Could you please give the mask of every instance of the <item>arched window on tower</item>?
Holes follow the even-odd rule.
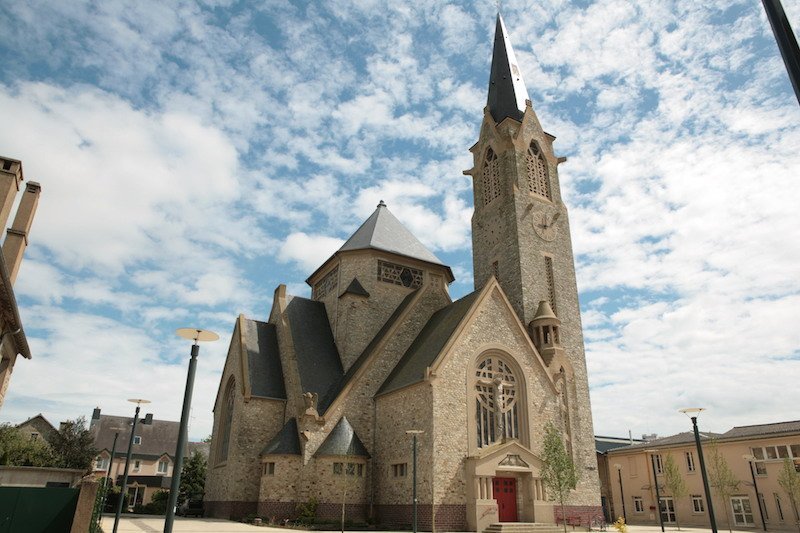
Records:
[[[220,439],[217,451],[216,462],[219,463],[226,461],[228,456],[234,405],[235,383],[233,376],[229,381],[222,404],[222,414],[220,419],[219,434]]]
[[[500,185],[499,166],[497,157],[492,148],[488,148],[484,161],[482,178],[483,182],[483,206],[487,205],[500,195]]]
[[[485,447],[508,438],[519,438],[519,398],[518,381],[511,367],[504,361],[496,355],[491,355],[480,360],[476,369],[475,399],[476,413],[477,444],[479,448]]]
[[[531,141],[526,154],[527,178],[528,191],[551,200],[551,193],[548,176],[547,167],[544,157],[535,141]]]

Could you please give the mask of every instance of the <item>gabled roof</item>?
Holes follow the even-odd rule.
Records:
[[[261,455],[301,455],[301,448],[298,435],[298,426],[295,418],[291,418],[284,426],[267,444],[261,451]]]
[[[270,398],[286,399],[286,395],[277,339],[276,327],[272,324],[255,320],[243,319],[242,343],[243,356],[247,357],[251,394],[255,396]]]
[[[783,422],[743,426],[737,426],[722,434],[721,438],[762,437],[778,434],[793,433],[800,433],[800,420]]]
[[[645,449],[657,449],[664,446],[676,446],[686,444],[692,444],[695,442],[694,433],[690,431],[673,435],[631,445],[610,450],[610,452]],[[715,439],[720,438],[722,434],[707,432],[700,432],[700,436],[701,440]]]
[[[132,451],[134,456],[140,457],[157,458],[165,454],[174,458],[177,445],[180,422],[175,421],[153,420],[151,424],[144,424],[141,417],[137,423],[135,436],[141,436],[141,443],[133,445]],[[95,446],[99,450],[106,450],[110,452],[113,446],[115,433],[119,433],[116,445],[115,456],[125,453],[131,435],[132,417],[105,415],[99,415],[98,419],[94,420],[91,429],[93,433]]]
[[[381,394],[424,380],[426,369],[431,366],[475,301],[482,291],[478,290],[469,294],[434,313],[376,393]]]
[[[646,441],[639,439],[632,439],[628,437],[621,438],[619,437],[609,437],[599,436],[595,435],[595,447],[597,453],[604,453],[613,449],[625,447],[635,443],[641,443]]]
[[[502,17],[498,14],[497,18],[490,78],[487,101],[487,105],[494,120],[498,123],[508,117],[521,121],[526,107],[526,101],[529,97],[509,38]]]
[[[328,391],[339,383],[344,373],[339,354],[331,330],[324,303],[300,297],[293,297],[287,302],[286,313],[294,347],[302,392],[318,393],[319,402],[317,407],[319,412],[324,412],[327,406]]]
[[[382,200],[373,213],[340,248],[339,252],[351,250],[374,249],[386,251],[439,265],[444,264],[422,244],[388,209]]]
[[[363,444],[356,434],[346,417],[343,416],[336,425],[323,443],[316,452],[314,456],[357,456],[369,458],[370,456]]]
[[[359,282],[357,278],[353,278],[353,279],[348,286],[342,293],[339,297],[349,294],[357,296],[369,297],[370,296],[369,292],[364,289],[363,285]]]
[[[45,428],[54,432],[58,430],[40,413],[16,425],[17,429],[27,424],[39,425],[44,428]]]

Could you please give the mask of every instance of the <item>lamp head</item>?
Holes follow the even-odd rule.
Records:
[[[212,331],[195,328],[180,328],[175,331],[177,335],[188,340],[192,340],[196,342],[202,342],[215,341],[219,339],[219,335]]]
[[[618,463],[616,463],[613,465],[616,470],[620,470],[622,469],[622,465]]]
[[[707,409],[700,407],[691,407],[689,408],[683,408],[678,411],[684,414],[685,414],[691,418],[699,416],[698,415],[698,414]]]
[[[142,404],[146,404],[151,403],[149,400],[143,399],[128,399],[127,401],[134,403],[138,404],[136,405],[138,406]]]

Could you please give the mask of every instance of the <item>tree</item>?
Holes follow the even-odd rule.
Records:
[[[794,509],[797,516],[798,508],[800,504],[800,473],[797,472],[794,464],[791,459],[786,458],[783,462],[783,466],[778,478],[778,483],[787,494]],[[800,521],[797,522],[798,530],[800,532]]]
[[[17,466],[37,466],[42,467],[53,466],[56,458],[47,443],[42,440],[31,440],[25,436],[13,425],[6,423],[0,425],[0,465]]]
[[[662,467],[663,471],[665,485],[668,491],[674,499],[685,497],[688,493],[685,483],[674,458],[671,454],[667,454]],[[677,512],[675,513],[677,530],[680,530]]]
[[[84,469],[88,470],[98,451],[95,447],[93,435],[86,426],[86,419],[82,416],[75,420],[69,420],[62,423],[60,428],[52,440],[52,447],[56,454],[56,466],[61,468]]]
[[[204,455],[200,451],[195,450],[189,459],[185,461],[182,468],[179,492],[177,502],[178,508],[190,499],[202,499],[204,492],[205,478],[206,480],[207,461]]]
[[[731,470],[724,457],[719,450],[716,441],[712,440],[710,446],[710,466],[708,470],[708,475],[710,484],[716,491],[722,499],[723,507],[730,532],[732,533],[730,517],[728,511],[728,503],[732,495],[737,492],[741,482]]]
[[[566,518],[564,514],[564,506],[570,490],[576,488],[577,478],[573,462],[565,449],[561,434],[552,423],[548,423],[545,427],[542,479],[551,499],[557,499],[560,505],[563,525],[565,533],[567,529]]]

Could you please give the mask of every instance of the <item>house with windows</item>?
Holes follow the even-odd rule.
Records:
[[[154,419],[152,414],[148,414],[138,420],[133,438],[132,453],[128,474],[127,488],[129,506],[150,503],[153,494],[160,490],[169,490],[173,472],[174,457],[178,440],[179,422]],[[99,451],[93,465],[93,475],[98,478],[108,476],[110,466],[110,477],[117,486],[121,485],[125,466],[127,449],[130,441],[133,417],[103,415],[100,408],[95,408],[90,423],[90,430],[93,434],[95,446]]]
[[[755,527],[773,530],[796,530],[800,515],[797,507],[777,481],[787,459],[800,476],[800,420],[794,421],[735,427],[724,433],[700,433],[707,473],[711,468],[713,454],[718,452],[740,482],[733,495],[724,501],[712,487],[712,504],[717,525],[720,529],[727,528],[726,514],[733,528]],[[658,509],[665,524],[677,524],[691,526],[711,526],[694,435],[691,431],[607,451],[614,511],[621,517],[623,506],[629,524],[659,524]],[[668,457],[675,462],[687,488],[687,495],[680,497],[671,494],[664,483],[664,467]],[[656,504],[656,482],[661,503]]]
[[[293,517],[298,504],[316,500],[319,519],[339,519],[344,505],[347,520],[367,520],[399,526],[412,524],[410,499],[415,456],[420,527],[425,530],[483,531],[492,524],[525,523],[553,524],[564,520],[585,525],[602,517],[586,365],[567,208],[562,199],[557,166],[566,160],[555,153],[554,136],[544,131],[534,111],[502,18],[498,15],[486,106],[475,114],[481,124],[477,141],[470,149],[474,166],[465,172],[473,184],[472,238],[474,291],[454,301],[449,294],[454,272],[411,233],[383,201],[344,244],[307,277],[311,298],[290,295],[283,283],[276,288],[269,316],[236,319],[214,406],[214,419],[205,498],[207,515],[234,519],[250,514],[273,518]],[[549,498],[543,482],[543,435],[550,424],[559,431],[579,478],[564,513]]]
[[[53,437],[58,431],[41,413],[24,421],[16,426],[17,429],[27,440],[36,441],[40,440],[48,444],[52,444]]]

